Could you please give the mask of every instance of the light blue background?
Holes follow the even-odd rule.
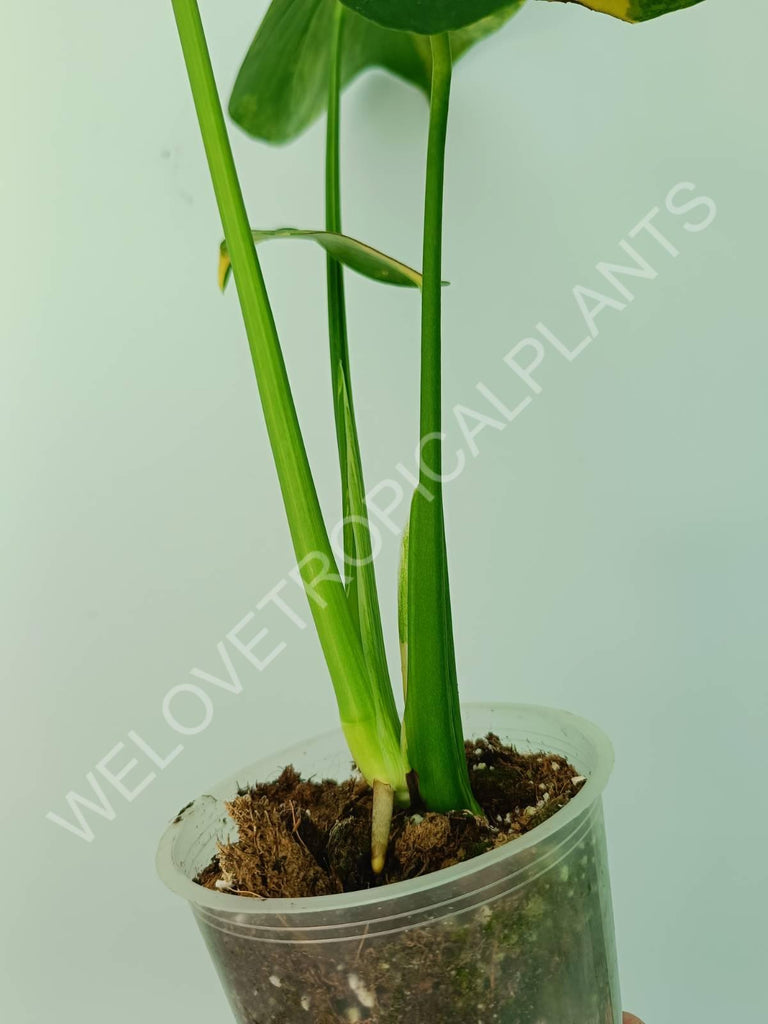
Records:
[[[688,12],[633,28],[570,6],[533,3],[500,35],[467,58],[456,74],[447,184],[446,403],[479,406],[473,387],[482,380],[507,401],[524,393],[502,356],[542,320],[571,343],[584,335],[570,289],[599,286],[594,264],[620,258],[619,240],[680,181],[692,182],[718,205],[716,222],[698,234],[664,211],[658,224],[681,252],[674,261],[649,239],[641,246],[659,278],[634,283],[635,303],[599,317],[600,335],[573,365],[550,352],[538,375],[544,390],[514,425],[478,437],[479,455],[447,492],[458,651],[463,692],[468,699],[529,701],[567,707],[599,722],[615,741],[618,759],[607,808],[625,1003],[653,1024],[719,1024],[762,1017],[766,897],[766,463],[766,127],[765,3],[709,1]],[[243,668],[244,694],[214,693],[215,720],[131,805],[116,797],[114,822],[95,819],[90,846],[45,819],[131,729],[166,752],[176,741],[162,718],[162,698],[195,668],[217,672],[217,643],[291,567],[289,545],[234,296],[219,297],[214,278],[219,231],[168,2],[6,2],[0,51],[3,139],[0,191],[1,390],[3,510],[3,792],[2,1017],[20,1024],[227,1020],[228,1011],[190,917],[154,879],[153,849],[166,820],[186,801],[240,765],[335,723],[330,689],[312,632],[267,623],[289,646],[264,674]],[[418,265],[426,116],[421,96],[376,72],[356,85],[345,104],[346,227],[351,232]],[[415,446],[417,296],[348,280],[355,377],[369,486],[386,477]],[[263,258],[324,504],[336,516],[335,469],[326,362],[322,260],[310,247],[274,246]],[[318,226],[322,217],[322,126],[287,150],[272,150],[235,137],[254,224]],[[227,90],[265,3],[207,1],[203,10],[221,83]],[[393,638],[396,544],[386,540],[379,576]]]

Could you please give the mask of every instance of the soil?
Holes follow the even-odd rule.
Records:
[[[414,912],[410,920],[384,918],[370,930],[365,922],[334,932],[301,927],[287,911],[283,938],[270,919],[259,924],[235,911],[205,912],[196,916],[239,1024],[481,1024],[614,1024],[621,1020],[602,820],[598,803],[522,855],[512,877],[501,864],[478,881],[471,876],[454,886],[439,911]],[[240,833],[236,843],[220,844],[218,855],[196,880],[203,886],[253,899],[309,896],[358,890],[420,876],[453,865],[510,842],[543,822],[577,794],[585,781],[564,758],[547,753],[520,754],[491,734],[465,746],[472,785],[486,820],[468,813],[434,814],[414,806],[394,816],[387,864],[381,877],[373,877],[370,866],[371,790],[356,776],[341,782],[304,780],[289,766],[277,780],[240,791],[228,807]]]
[[[219,845],[219,853],[195,881],[208,888],[254,898],[298,898],[354,891],[409,879],[446,868],[510,842],[539,825],[562,807],[577,793],[586,780],[562,757],[547,753],[521,754],[492,735],[465,745],[473,791],[487,818],[481,819],[466,811],[439,815],[414,806],[394,813],[387,861],[382,875],[374,876],[370,863],[371,788],[357,775],[342,782],[305,780],[289,765],[275,781],[240,790],[226,808],[238,828],[238,842]]]

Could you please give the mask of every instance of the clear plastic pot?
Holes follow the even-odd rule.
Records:
[[[525,836],[505,846],[445,870],[408,881],[361,892],[294,900],[259,900],[206,890],[192,881],[216,852],[216,839],[231,839],[236,831],[223,806],[241,784],[271,779],[288,763],[308,776],[344,778],[349,774],[349,755],[340,732],[325,735],[244,769],[189,806],[166,831],[157,856],[162,882],[190,903],[239,1024],[496,1024],[622,1024],[601,796],[612,769],[613,753],[609,740],[592,724],[568,713],[536,707],[504,704],[464,706],[465,735],[478,738],[492,731],[521,750],[554,752],[567,758],[588,781],[568,805]]]

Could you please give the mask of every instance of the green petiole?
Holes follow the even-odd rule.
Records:
[[[367,513],[362,463],[352,395],[343,271],[342,264],[329,253],[327,259],[328,318],[334,411],[341,478],[344,533],[344,556],[348,604],[351,616],[357,626],[370,675],[374,698],[382,715],[386,716],[395,732],[399,734],[401,727],[388,670]],[[334,29],[331,51],[326,148],[326,231],[341,235],[341,179],[340,164],[341,78],[345,15],[344,7],[337,2],[334,14]]]
[[[443,811],[465,808],[481,814],[469,784],[459,703],[450,602],[441,476],[442,464],[441,338],[442,330],[442,235],[445,153],[452,69],[450,39],[447,34],[432,36],[432,83],[425,201],[422,312],[420,426],[421,447],[420,484],[412,499],[407,550],[406,687],[405,734],[409,760],[417,775],[420,794],[430,810]]]
[[[386,783],[398,793],[406,794],[405,767],[400,749],[399,732],[381,698],[380,687],[374,685],[356,623],[349,608],[343,581],[338,575],[310,469],[278,337],[247,216],[196,0],[172,0],[173,8],[242,311],[264,415],[298,564],[310,597],[310,606],[336,694],[342,725],[353,756],[366,779]]]

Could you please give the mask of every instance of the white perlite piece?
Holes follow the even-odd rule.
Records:
[[[370,1009],[374,1007],[376,1003],[376,998],[374,993],[366,987],[358,975],[353,973],[348,976],[348,983],[350,988],[364,1007]]]
[[[304,1011],[310,1011],[311,1002],[310,997],[305,995],[301,998],[300,1005]]]
[[[346,1017],[350,1024],[357,1024],[361,1021],[361,1017],[360,1010],[356,1007],[350,1007],[346,1012]]]
[[[571,781],[574,786],[580,783],[586,782],[587,780],[585,776],[577,775],[579,776],[572,777]]]
[[[277,988],[281,988],[282,984],[280,978],[275,975],[270,975],[269,980],[270,984]]]

